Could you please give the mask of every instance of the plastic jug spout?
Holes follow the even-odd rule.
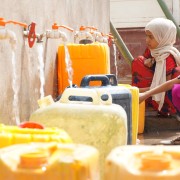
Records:
[[[59,30],[59,28],[62,28],[66,29],[71,32],[75,32],[73,31],[75,30],[67,26],[63,25],[59,25],[56,23],[55,22],[52,26],[52,30],[51,31],[47,31],[47,38],[56,38],[54,39],[61,38],[65,43],[67,41],[67,37],[66,33]]]
[[[73,29],[67,26],[63,25],[59,25],[56,23],[55,22],[52,26],[52,29],[55,30],[59,29],[61,27],[66,29],[72,32],[75,31]]]
[[[66,33],[59,30],[59,28],[64,28],[72,32],[74,31],[73,29],[67,26],[63,25],[57,25],[57,23],[55,23],[52,25],[52,29],[50,30],[46,30],[46,32],[41,34],[37,37],[37,42],[43,42],[43,40],[42,40],[44,37],[52,39],[62,39],[63,42],[66,42],[67,41],[67,37]]]
[[[92,35],[94,31],[95,31],[98,29],[92,26],[80,26],[79,31],[76,32],[74,36],[74,40],[76,43],[85,44],[93,43],[94,41],[93,35]]]
[[[62,41],[66,42],[67,41],[67,37],[66,33],[59,30],[47,30],[46,33],[46,37],[49,38],[53,39],[57,39],[61,38],[62,40]]]
[[[12,31],[4,28],[0,28],[0,39],[9,39],[9,41],[13,49],[15,47],[17,40],[15,33]]]
[[[7,21],[3,18],[0,18],[0,26],[5,26],[6,24],[10,24],[11,23],[19,25],[25,28],[27,28],[27,24],[20,22],[11,20]]]
[[[109,45],[110,46],[111,45],[113,40],[113,36],[109,34],[105,34],[101,32],[95,31],[92,32],[92,33],[96,42],[105,43]]]
[[[11,20],[6,21],[4,18],[0,17],[0,28],[1,26],[0,33],[0,39],[9,39],[11,46],[12,44],[13,49],[15,45],[17,40],[16,37],[15,33],[12,31],[5,29],[6,24],[12,24],[10,23],[15,24],[16,24],[21,26],[25,28],[27,28],[27,24],[24,23]]]
[[[82,31],[88,29],[90,29],[90,31],[96,31],[98,29],[93,26],[80,26],[79,30]]]
[[[109,47],[113,45],[112,44],[116,41],[115,40],[111,33],[109,33],[108,35],[107,33],[108,39],[108,45]]]

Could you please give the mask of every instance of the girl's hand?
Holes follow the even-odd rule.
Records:
[[[150,68],[151,67],[152,67],[155,61],[154,58],[147,58],[149,59],[145,59],[144,64],[145,66]]]
[[[139,93],[139,104],[146,100],[146,99],[150,97],[148,93],[144,92],[143,93]]]
[[[140,103],[146,100],[148,97],[145,92],[143,93],[139,93],[139,103]]]

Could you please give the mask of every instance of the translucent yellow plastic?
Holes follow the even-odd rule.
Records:
[[[69,51],[70,58],[72,63],[73,75],[72,83],[77,85],[80,86],[80,83],[83,77],[90,74],[109,74],[110,72],[110,61],[109,48],[107,44],[103,43],[95,43],[91,44],[85,44],[87,45],[81,44],[67,44],[67,47]],[[59,94],[63,94],[62,93],[67,86],[69,86],[68,78],[68,74],[66,69],[65,56],[65,50],[64,45],[60,45],[58,49],[58,65],[57,63],[58,71],[58,90]],[[100,85],[100,83],[94,82],[91,84],[96,85]]]
[[[48,143],[28,143],[26,144],[22,144],[14,145],[4,148],[0,148],[0,180],[99,180],[99,169],[98,165],[99,153],[94,147],[85,145],[75,144],[70,144]]]
[[[144,132],[145,120],[145,101],[143,101],[139,106],[139,117],[138,130],[138,134],[142,134]]]
[[[119,179],[128,180],[180,180],[180,146],[153,146],[133,145],[131,146],[124,146],[118,147],[111,151],[109,155],[106,160],[106,164],[105,169],[106,169],[105,180],[116,180],[114,179],[121,180]]]
[[[56,102],[46,107],[37,109],[36,111],[32,113],[29,120],[38,123],[43,124],[49,127],[53,126],[63,128],[72,138],[75,143],[85,144],[93,146],[97,148],[100,153],[100,161],[101,173],[104,169],[104,164],[105,158],[114,147],[127,144],[127,118],[125,110],[121,106],[116,104],[112,104],[112,100],[111,95],[106,93],[109,97],[107,101],[102,101],[100,97],[105,93],[94,89],[84,88],[67,88],[63,93],[61,97],[60,102]],[[74,101],[70,101],[69,96],[83,96],[81,97],[87,96],[92,98],[92,102]]]
[[[132,97],[132,144],[136,144],[137,137],[138,131],[138,124],[140,123],[139,120],[139,112],[138,114],[139,110],[139,89],[136,87],[132,86],[128,84],[118,84],[118,86],[123,86],[127,88],[131,91]]]
[[[17,126],[8,126],[1,124],[0,125],[0,148],[12,145],[12,144],[16,144],[32,142],[50,142],[54,141],[55,142],[68,143],[72,143],[72,141],[70,137],[64,130],[57,128],[52,128],[38,129],[24,128],[20,128]]]

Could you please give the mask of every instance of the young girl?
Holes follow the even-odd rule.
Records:
[[[148,91],[146,90],[152,89],[161,84],[173,78],[177,77],[180,73],[180,54],[178,50],[173,46],[176,40],[176,27],[172,21],[166,19],[160,18],[156,18],[149,22],[145,27],[146,39],[147,48],[143,56],[139,57],[132,62],[132,85],[139,87],[141,92]],[[175,114],[176,110],[169,97],[167,92],[160,92],[162,93],[152,95],[152,99],[148,99],[146,103],[151,106],[156,110],[162,115],[168,115]]]

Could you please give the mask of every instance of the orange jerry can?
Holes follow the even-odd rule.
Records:
[[[120,146],[112,150],[106,159],[105,172],[105,180],[180,180],[180,146],[156,146],[134,145],[130,146]]]
[[[99,166],[98,164],[99,154],[96,148],[90,146],[78,144],[72,144],[50,143],[28,143],[26,144],[19,144],[0,149],[0,180],[99,180]]]
[[[58,93],[61,94],[67,86],[70,86],[68,79],[69,79],[66,65],[68,57],[70,60],[69,65],[73,66],[72,67],[70,74],[72,77],[72,83],[78,85],[76,86],[80,86],[80,83],[83,77],[89,74],[109,74],[110,72],[110,61],[109,48],[107,44],[103,43],[99,43],[95,42],[96,43],[88,44],[74,44],[60,45],[58,49],[58,60],[57,64],[58,78]],[[99,82],[94,82],[95,86]],[[69,55],[65,53],[69,52]]]

